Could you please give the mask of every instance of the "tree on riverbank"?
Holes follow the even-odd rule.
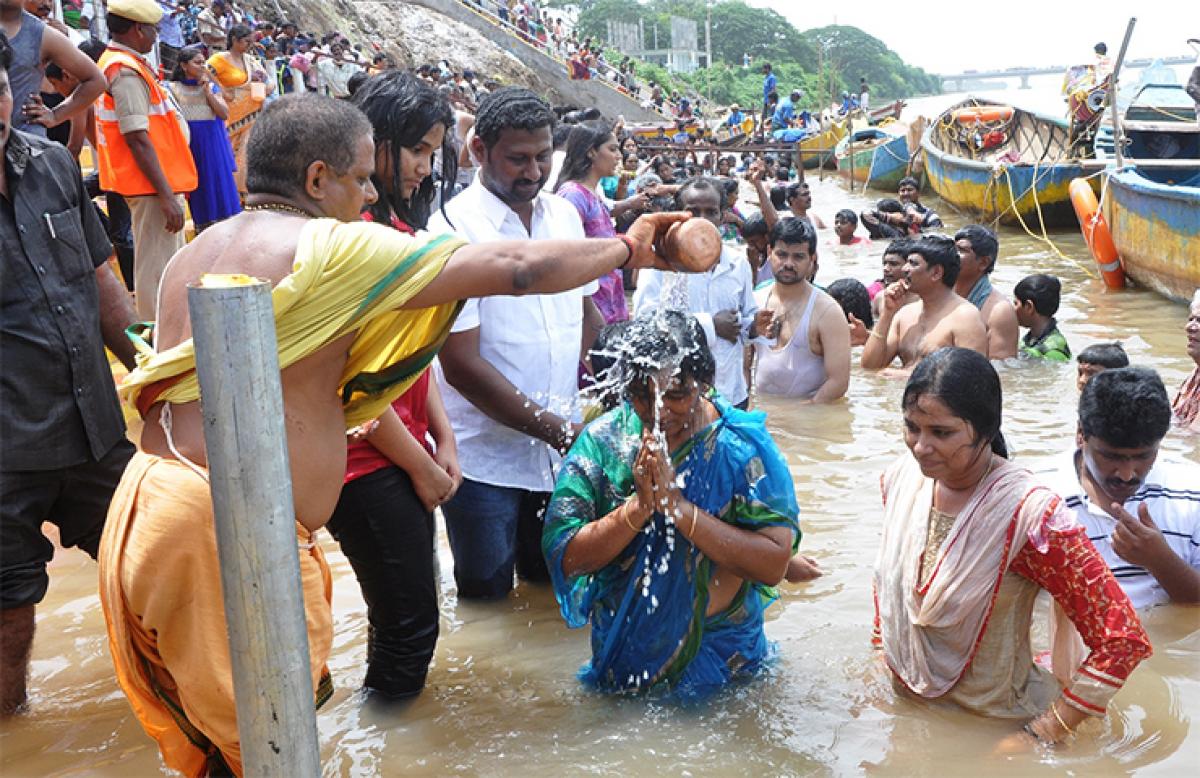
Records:
[[[722,104],[737,102],[747,107],[761,104],[761,62],[772,62],[783,94],[796,87],[804,89],[807,105],[816,106],[818,94],[827,99],[843,91],[856,91],[860,78],[866,78],[875,104],[888,99],[940,92],[938,78],[906,63],[882,41],[852,26],[828,26],[802,32],[776,11],[751,7],[741,0],[721,0],[712,7],[713,66],[711,71],[700,70],[691,74],[668,74],[663,67],[644,65],[639,68],[642,77],[655,80],[669,88],[685,88],[706,95],[710,79],[712,100]],[[607,21],[643,22],[647,46],[653,46],[652,30],[657,26],[658,48],[670,47],[670,16],[677,16],[698,22],[699,42],[703,49],[706,8],[705,0],[574,0],[568,3],[581,8],[576,28],[580,36],[606,41]],[[743,67],[744,55],[751,56],[750,68]]]

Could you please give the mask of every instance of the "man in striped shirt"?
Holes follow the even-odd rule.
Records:
[[[1169,602],[1200,603],[1200,499],[1195,466],[1159,460],[1159,447],[1171,423],[1171,410],[1165,387],[1156,372],[1145,368],[1130,367],[1103,371],[1088,383],[1080,398],[1076,449],[1048,483],[1063,497],[1137,609]]]

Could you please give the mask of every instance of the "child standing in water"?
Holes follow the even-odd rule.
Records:
[[[1019,326],[1029,329],[1022,341],[1019,352],[1022,356],[1060,362],[1071,362],[1071,353],[1067,341],[1058,328],[1054,315],[1059,308],[1061,283],[1055,276],[1044,274],[1035,274],[1022,279],[1014,289],[1014,305]]]

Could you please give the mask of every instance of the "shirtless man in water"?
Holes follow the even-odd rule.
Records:
[[[942,235],[926,235],[911,246],[905,265],[905,279],[892,284],[883,292],[884,300],[881,314],[864,347],[861,360],[864,369],[879,370],[889,366],[898,355],[903,368],[909,369],[928,353],[945,346],[964,347],[988,356],[987,331],[978,310],[954,292],[954,286],[960,267],[959,255],[954,240]],[[905,297],[910,290],[920,298],[915,304],[903,305]]]
[[[392,310],[413,311],[393,331],[412,334],[398,360],[437,346],[438,326],[449,328],[456,300],[498,294],[550,293],[577,287],[616,268],[666,267],[653,248],[668,226],[687,215],[658,214],[638,219],[623,239],[496,242],[473,246],[440,236],[409,237],[386,227],[358,222],[365,204],[374,202],[375,149],[371,124],[354,106],[329,98],[308,95],[283,97],[262,112],[249,142],[247,211],[209,229],[174,257],[163,276],[155,344],[159,354],[191,338],[186,287],[206,273],[242,273],[279,282],[309,262],[319,263],[327,275],[344,268],[343,281],[397,303]],[[206,464],[203,422],[196,396],[168,386],[156,402],[151,392],[170,371],[152,358],[129,377],[146,420],[141,445],[114,498],[101,548],[101,594],[118,678],[147,733],[157,738],[166,766],[189,775],[223,767],[241,773],[232,680],[207,481],[179,463],[186,458],[202,471]],[[324,663],[333,642],[326,565],[310,534],[327,522],[337,502],[346,470],[346,415],[340,391],[350,373],[366,369],[349,357],[366,325],[355,309],[368,306],[367,318],[384,314],[365,300],[332,300],[328,319],[353,322],[347,332],[282,365],[282,393],[313,678],[319,704],[330,692]],[[291,309],[277,310],[281,349],[297,339]],[[420,245],[426,252],[414,263],[404,263]],[[333,299],[328,281],[313,284]],[[164,428],[164,408],[170,408],[169,434]]]
[[[988,356],[992,359],[1004,359],[1015,357],[1018,352],[1019,329],[1015,311],[1009,298],[991,286],[991,274],[995,267],[999,248],[998,242],[994,233],[983,225],[973,224],[962,228],[954,236],[960,259],[961,271],[955,283],[956,293],[979,309],[988,333]]]

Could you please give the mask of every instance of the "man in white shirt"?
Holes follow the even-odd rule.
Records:
[[[685,304],[701,323],[716,362],[716,388],[728,403],[741,408],[747,407],[749,395],[744,365],[746,344],[758,334],[755,323],[759,308],[754,296],[752,272],[743,252],[725,245],[717,265],[703,274],[689,274],[686,278],[687,301],[672,300],[666,283],[668,276],[663,271],[653,270],[641,272],[634,300],[635,315],[651,308]],[[685,182],[676,194],[678,209],[709,220],[719,229],[725,200],[722,189],[709,177],[696,177]]]
[[[464,481],[454,498],[443,506],[460,598],[502,598],[512,589],[514,568],[523,580],[549,581],[541,547],[542,519],[554,482],[555,469],[574,438],[579,359],[604,323],[590,298],[599,287],[594,282],[559,294],[467,300],[440,355],[440,380],[446,411],[453,424]],[[550,174],[554,117],[548,105],[529,90],[508,87],[487,95],[479,104],[470,151],[480,165],[478,178],[430,221],[430,231],[454,231],[473,243],[503,240],[584,238],[583,227],[577,211],[568,201],[541,191]]]
[[[357,64],[347,59],[344,49],[340,43],[334,41],[329,48],[329,56],[323,56],[317,61],[317,66],[320,83],[320,89],[330,96],[335,98],[344,99],[350,97],[349,84],[350,78],[360,70]]]
[[[1171,410],[1165,387],[1154,370],[1133,367],[1106,370],[1093,377],[1081,392],[1076,446],[1047,483],[1063,497],[1137,609],[1169,602],[1200,602],[1200,491],[1195,466],[1158,461],[1159,447],[1171,424]]]

